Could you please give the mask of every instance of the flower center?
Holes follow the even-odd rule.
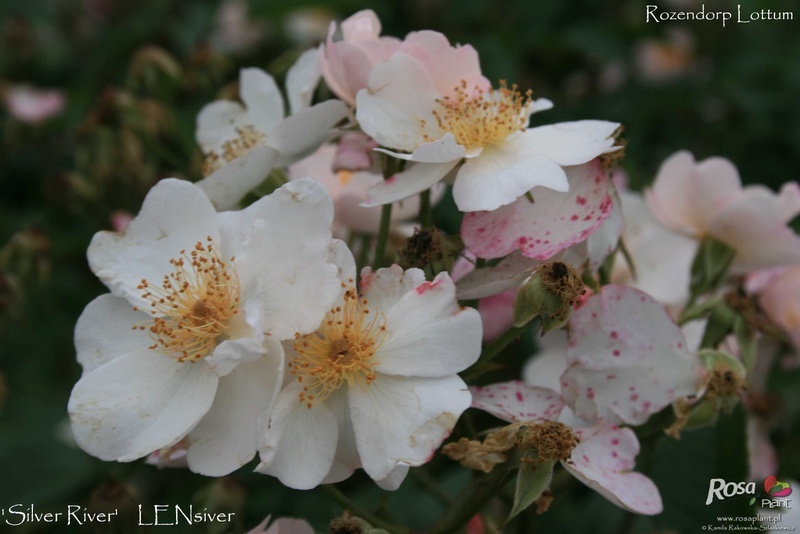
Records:
[[[209,354],[216,345],[217,338],[227,333],[230,319],[238,312],[239,296],[240,291],[238,277],[234,268],[222,260],[212,238],[208,236],[206,245],[198,241],[191,253],[181,249],[179,257],[169,260],[174,270],[163,278],[160,288],[143,279],[137,288],[143,291],[142,298],[150,302],[150,312],[155,319],[135,325],[134,329],[149,329],[150,337],[156,342],[149,348],[167,355],[174,356],[181,362],[187,361],[196,362]]]
[[[251,125],[236,128],[237,137],[223,143],[221,153],[212,150],[207,153],[202,165],[202,172],[204,176],[208,176],[214,173],[225,164],[245,155],[254,147],[266,144],[266,135],[258,131]]]
[[[468,150],[486,145],[505,141],[512,133],[525,130],[528,123],[528,108],[532,102],[530,89],[523,95],[514,84],[509,90],[503,80],[499,89],[486,92],[476,88],[474,92],[468,94],[466,82],[462,81],[460,86],[456,87],[454,97],[447,96],[436,100],[437,106],[433,113],[440,128],[453,134],[457,142]],[[427,141],[433,141],[425,135]]]
[[[385,317],[381,314],[369,314],[367,299],[360,299],[352,287],[345,293],[343,305],[330,309],[317,332],[302,336],[296,333],[294,347],[297,356],[288,365],[291,372],[304,387],[298,399],[310,409],[316,401],[323,401],[332,393],[344,385],[366,387],[377,377],[373,367],[378,363],[374,355],[386,337]]]

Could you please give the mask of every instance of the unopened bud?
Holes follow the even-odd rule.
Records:
[[[172,93],[179,85],[182,73],[179,63],[164,49],[154,46],[145,46],[136,51],[129,67],[128,80],[128,86],[131,90],[140,94],[161,95]]]
[[[573,268],[563,262],[553,262],[541,266],[534,273],[520,288],[517,294],[514,305],[514,323],[515,327],[521,327],[538,317],[541,322],[543,334],[562,327],[567,324],[574,306],[585,292],[585,288],[580,276]]]

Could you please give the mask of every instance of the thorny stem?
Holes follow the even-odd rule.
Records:
[[[395,525],[380,518],[374,514],[362,508],[351,500],[348,497],[332,484],[327,484],[322,486],[324,489],[335,501],[354,515],[363,519],[374,527],[381,528],[392,534],[410,534],[410,529],[400,526]]]

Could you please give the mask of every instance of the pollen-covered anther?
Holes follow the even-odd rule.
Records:
[[[204,176],[208,176],[216,171],[224,165],[248,153],[252,148],[266,144],[266,135],[258,131],[251,125],[239,127],[235,129],[237,136],[223,143],[221,152],[209,151],[204,159],[201,170]]]
[[[212,238],[208,236],[207,243],[197,242],[191,251],[181,250],[179,256],[170,260],[174,272],[164,276],[160,287],[143,279],[137,288],[143,291],[141,297],[151,303],[147,311],[155,318],[133,326],[141,330],[147,329],[154,342],[150,349],[175,357],[180,361],[197,361],[208,355],[215,347],[219,338],[227,333],[230,319],[238,312],[240,287],[238,277],[232,264],[222,260]]]
[[[532,101],[532,92],[521,93],[515,84],[508,88],[504,80],[498,90],[484,91],[477,87],[469,91],[466,82],[462,80],[461,84],[455,88],[455,96],[438,99],[433,114],[440,128],[453,134],[457,142],[468,150],[505,141],[512,133],[524,131],[527,127],[529,115],[528,111]]]
[[[517,446],[526,454],[526,459],[535,463],[543,463],[557,461],[568,461],[574,448],[578,445],[579,441],[570,426],[556,421],[544,421],[540,423],[525,423],[520,430]],[[534,454],[532,459],[528,456],[529,452]]]
[[[374,355],[386,337],[385,317],[381,314],[371,314],[367,307],[368,301],[358,297],[354,288],[345,291],[344,303],[329,310],[319,329],[313,333],[296,337],[294,345],[296,356],[288,365],[290,371],[304,387],[299,395],[299,401],[311,409],[316,402],[323,401],[332,393],[344,385],[366,388],[377,378],[374,366],[378,363]]]

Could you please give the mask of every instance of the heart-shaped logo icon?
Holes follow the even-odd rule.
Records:
[[[785,482],[778,481],[775,476],[769,476],[764,481],[764,490],[768,493],[770,497],[784,497],[791,494],[792,490],[789,484]]]

